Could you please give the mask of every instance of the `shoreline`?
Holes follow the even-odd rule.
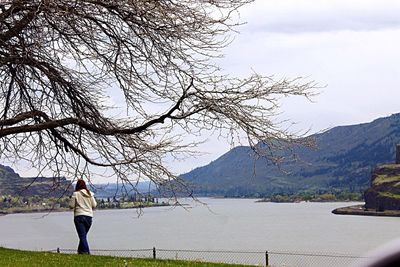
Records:
[[[336,215],[348,215],[369,216],[375,216],[394,217],[400,217],[400,210],[388,210],[382,211],[370,210],[366,210],[363,205],[352,205],[354,206],[343,207],[332,210],[332,213]]]
[[[257,203],[295,203],[293,204],[302,203],[345,203],[360,202],[360,203],[365,201],[357,200],[347,200],[349,199],[343,200],[332,200],[328,201],[324,200],[307,200],[289,201],[274,201],[268,200],[260,199],[255,202]]]
[[[62,212],[72,212],[72,209],[66,208],[53,208],[55,209],[49,208],[45,208],[47,209],[29,209],[31,210],[25,209],[18,209],[11,211],[0,211],[0,216],[3,216],[15,214],[30,214],[41,213]],[[140,205],[131,207],[113,208],[106,208],[96,209],[96,211],[109,210],[115,210],[134,209],[138,209],[155,207],[172,206],[168,204],[159,204],[157,205],[148,205],[150,206]]]
[[[33,214],[38,213],[55,212],[67,212],[71,210],[67,209],[59,209],[61,208],[53,209],[49,208],[47,209],[41,209],[23,210],[5,211],[0,211],[0,216],[4,216],[14,214],[26,214],[31,213]]]

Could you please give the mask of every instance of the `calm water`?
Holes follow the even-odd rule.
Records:
[[[162,207],[146,209],[139,219],[135,210],[119,210],[97,211],[89,237],[89,241],[92,249],[132,249],[157,247],[167,249],[251,250],[255,251],[276,250],[314,252],[334,252],[360,255],[400,236],[400,218],[332,215],[331,210],[337,207],[350,205],[356,203],[292,203],[288,204],[268,203],[255,203],[255,200],[245,199],[200,199],[208,204],[208,206],[192,203],[189,209]],[[76,248],[77,239],[70,211],[64,213],[51,213],[43,218],[43,214],[20,214],[0,216],[0,246],[25,249],[48,250],[58,248]]]

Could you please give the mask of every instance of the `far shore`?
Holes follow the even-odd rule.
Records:
[[[65,212],[70,211],[70,209],[64,208],[53,208],[55,209],[49,208],[45,208],[43,209],[19,209],[3,211],[0,211],[0,216],[3,216],[12,214],[31,213],[37,213],[54,212]]]
[[[16,209],[12,209],[4,211],[0,211],[0,216],[10,215],[12,214],[33,213],[31,214],[37,213],[41,213],[62,212],[72,212],[72,209],[66,208],[53,208],[33,209],[20,209],[14,208]],[[155,205],[151,205],[145,206],[147,205],[141,205],[129,207],[111,208],[102,208],[96,209],[96,211],[107,210],[115,210],[130,209],[134,209],[149,208],[153,207],[170,206],[169,204],[153,204]]]
[[[309,200],[301,200],[283,201],[276,201],[261,199],[259,199],[255,202],[260,203],[300,203],[349,203],[360,202],[364,202],[360,200],[347,200],[349,199],[341,200],[337,199],[333,200],[314,200],[316,199]]]
[[[400,217],[400,210],[392,210],[378,211],[370,209],[365,209],[364,205],[354,205],[352,206],[344,207],[335,209],[331,212],[334,214],[341,215],[350,215],[371,216],[379,216],[396,217]]]

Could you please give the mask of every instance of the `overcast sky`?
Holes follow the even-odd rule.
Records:
[[[310,129],[314,132],[336,126],[362,123],[400,112],[400,93],[398,89],[400,82],[400,1],[376,0],[258,0],[240,10],[241,20],[248,23],[238,28],[239,32],[230,46],[225,49],[225,58],[220,61],[223,68],[232,74],[244,75],[254,71],[263,74],[278,77],[305,77],[309,80],[315,80],[322,88],[319,96],[315,97],[313,103],[301,98],[285,99],[282,109],[284,118],[293,120],[299,129]],[[190,159],[175,167],[179,173],[207,164],[229,150],[229,143],[212,140],[200,148],[211,153],[194,160]]]

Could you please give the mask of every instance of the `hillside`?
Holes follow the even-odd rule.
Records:
[[[38,177],[32,178],[26,177],[22,177],[11,168],[0,164],[0,196],[4,195],[21,196],[32,196],[37,195],[45,197],[59,197],[63,194],[67,196],[71,194],[74,188],[70,181],[63,177]],[[90,185],[90,190],[95,192],[97,198],[105,198],[120,197],[126,195],[133,195],[139,192],[145,195],[154,190],[155,188],[154,184],[147,182],[140,182],[136,184],[136,188],[132,188],[132,185],[114,183]],[[63,193],[67,190],[66,194]]]
[[[186,180],[193,184],[197,195],[244,196],[263,196],[278,193],[293,193],[306,190],[322,191],[336,189],[360,192],[369,186],[371,171],[379,164],[394,161],[395,153],[395,144],[400,143],[400,114],[395,114],[389,117],[381,118],[369,123],[347,126],[335,127],[323,133],[312,135],[317,145],[317,149],[300,148],[293,152],[302,160],[281,165],[281,170],[264,159],[256,159],[253,151],[248,147],[244,146],[236,147],[208,165],[201,167],[182,175]]]
[[[400,164],[386,164],[378,167],[373,171],[371,181],[371,186],[365,193],[365,207],[368,209],[374,209],[379,211],[390,210],[400,210]]]
[[[17,173],[10,167],[6,166],[0,164],[0,195],[27,196],[32,196],[37,195],[45,197],[58,197],[62,195],[66,191],[71,191],[70,181],[63,177],[56,177],[52,178],[42,177],[28,178],[22,177]]]

